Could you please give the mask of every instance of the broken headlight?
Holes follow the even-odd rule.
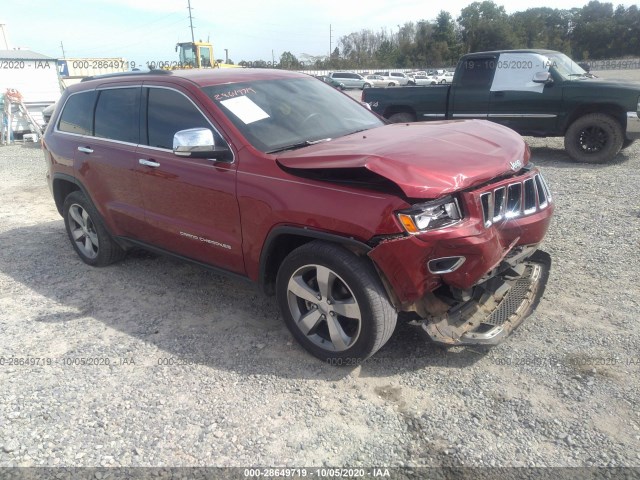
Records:
[[[456,199],[450,196],[437,200],[413,205],[412,208],[396,212],[398,219],[408,233],[415,234],[454,225],[462,219],[462,215]]]

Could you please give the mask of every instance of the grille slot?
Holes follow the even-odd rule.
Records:
[[[499,187],[481,194],[480,197],[484,223],[486,228],[504,219],[512,219],[524,215],[530,215],[547,207],[552,201],[550,190],[542,175],[538,173],[532,177],[519,182]]]
[[[499,221],[503,218],[505,210],[506,202],[506,187],[502,187],[494,190],[494,211],[493,222]]]
[[[538,196],[538,202],[541,209],[546,207],[548,205],[546,192],[542,182],[541,177],[540,175],[536,175],[535,178],[536,188]]]
[[[484,222],[485,227],[491,226],[493,219],[493,208],[492,193],[488,192],[481,195],[481,200],[483,212]]]
[[[524,214],[528,215],[536,211],[536,194],[534,182],[533,177],[524,181]]]
[[[506,218],[514,218],[519,216],[521,212],[522,183],[518,183],[516,184],[512,184],[508,186],[508,194],[506,210]]]

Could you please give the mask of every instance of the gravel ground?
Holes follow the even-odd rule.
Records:
[[[274,300],[263,296],[255,286],[167,258],[136,251],[121,263],[99,270],[83,264],[72,250],[44,179],[44,160],[36,144],[0,147],[0,351],[0,367],[0,466],[444,466],[640,466],[640,334],[638,330],[640,257],[640,147],[637,143],[619,155],[613,164],[592,166],[572,163],[562,149],[562,139],[529,139],[535,163],[542,166],[556,201],[556,215],[544,246],[554,260],[548,288],[536,312],[504,343],[492,349],[460,348],[445,350],[426,342],[416,327],[401,324],[388,344],[364,365],[346,368],[329,367],[304,352],[292,339],[281,320]],[[11,357],[31,359],[41,365],[8,365]],[[81,365],[85,358],[101,364]]]

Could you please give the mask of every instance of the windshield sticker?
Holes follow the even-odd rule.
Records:
[[[256,93],[253,88],[247,87],[249,88],[243,88],[213,95],[216,101],[221,101],[226,99],[234,98],[240,96],[244,96],[250,93]]]
[[[222,101],[220,103],[237,117],[245,124],[249,124],[270,117],[267,113],[250,99],[246,96],[240,96]]]
[[[501,54],[496,64],[496,69],[492,85],[490,91],[527,91],[531,92],[542,93],[545,85],[544,83],[537,83],[533,82],[533,77],[536,72],[548,72],[551,64],[548,58],[542,55],[529,53],[522,54],[512,53],[505,53]]]

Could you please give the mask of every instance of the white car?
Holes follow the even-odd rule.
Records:
[[[446,71],[445,73],[436,77],[436,80],[438,84],[444,84],[451,83],[453,79],[454,73],[455,72]]]
[[[393,80],[388,80],[384,77],[380,75],[370,74],[372,75],[366,75],[365,78],[366,81],[372,85],[370,86],[377,87],[396,86],[399,84]]]
[[[413,74],[410,78],[409,84],[412,85],[422,86],[427,85],[434,85],[438,83],[435,77],[427,75]]]
[[[382,71],[380,72],[375,72],[376,76],[377,75],[383,76],[387,82],[387,86],[393,86],[397,85],[404,86],[409,84],[410,78],[405,74],[401,72],[387,71]]]

